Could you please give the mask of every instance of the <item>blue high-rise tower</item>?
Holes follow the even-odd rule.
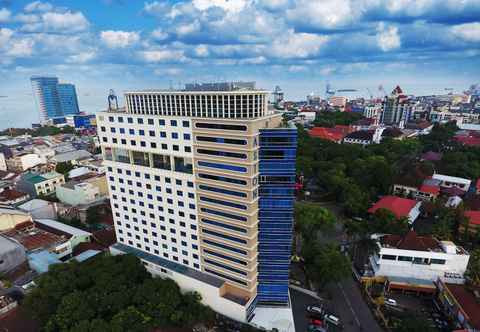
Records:
[[[59,84],[57,77],[41,76],[33,76],[31,79],[32,87],[36,102],[40,115],[40,120],[44,121],[53,118],[61,117],[67,115],[74,115],[79,113],[79,109],[77,96],[74,85],[65,83]]]
[[[58,77],[48,77],[32,76],[31,79],[32,87],[36,102],[40,115],[40,120],[46,120],[50,118],[58,117],[63,116],[63,112],[61,106],[60,99],[57,87],[58,85]]]
[[[80,113],[79,109],[77,96],[75,86],[69,83],[62,83],[57,85],[58,92],[60,100],[61,107],[64,115],[75,115]]]

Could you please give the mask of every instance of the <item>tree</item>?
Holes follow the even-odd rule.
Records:
[[[335,216],[328,210],[314,203],[298,202],[295,205],[295,230],[301,234],[303,239],[315,239],[318,231],[331,231],[336,221]]]
[[[131,255],[111,256],[100,255],[82,263],[73,262],[52,266],[48,272],[40,276],[37,281],[38,287],[25,297],[24,306],[34,318],[38,320],[43,330],[50,332],[67,331],[105,331],[109,332],[132,331],[149,331],[156,328],[176,326],[181,327],[190,327],[198,323],[211,321],[213,314],[210,309],[202,305],[200,296],[195,293],[182,294],[179,287],[174,281],[151,277],[137,258]]]
[[[57,172],[64,175],[65,176],[67,176],[69,171],[71,171],[74,167],[71,162],[67,161],[69,162],[61,162],[57,164],[55,169],[56,171]]]
[[[322,287],[330,282],[339,281],[347,277],[351,272],[351,264],[347,257],[341,253],[338,247],[334,245],[317,246],[315,251],[315,253],[307,263],[307,269],[310,273],[311,278],[315,281]]]
[[[368,231],[370,234],[377,233],[393,234],[402,235],[408,233],[409,227],[408,220],[405,218],[401,218],[397,219],[395,215],[389,210],[381,208],[377,210],[372,217],[368,227]]]
[[[466,277],[467,277],[470,283],[476,286],[480,286],[480,249],[476,249],[471,252],[470,253],[470,257],[469,262],[466,273]]]
[[[91,225],[96,224],[98,223],[101,217],[101,207],[97,206],[92,206],[87,209],[86,222],[86,223]]]

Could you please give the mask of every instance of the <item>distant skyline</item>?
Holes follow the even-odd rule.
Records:
[[[446,87],[459,92],[480,81],[480,0],[225,0],[159,1],[115,0],[75,1],[61,0],[48,2],[12,0],[0,0],[0,127],[27,127],[38,119],[29,79],[33,75],[53,75],[76,85],[81,112],[94,112],[105,108],[108,91],[112,87],[121,98],[124,90],[133,89],[178,87],[179,83],[227,80],[256,80],[259,87],[272,90],[278,84],[284,91],[287,99],[300,100],[312,91],[323,96],[327,80],[337,89],[348,88],[358,89],[360,95],[368,96],[367,87],[375,94],[380,83],[388,93],[398,83],[407,94],[421,95],[445,92]]]

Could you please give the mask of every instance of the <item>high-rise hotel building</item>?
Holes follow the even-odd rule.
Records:
[[[246,322],[253,318],[257,306],[289,306],[288,282],[291,251],[297,132],[283,123],[281,116],[268,110],[268,92],[249,86],[237,87],[233,84],[217,84],[209,91],[196,85],[182,91],[133,91],[125,93],[126,108],[97,113],[98,132],[106,167],[117,240],[110,250],[114,253],[132,253],[140,257],[149,271],[160,276],[174,279],[182,289],[198,291],[204,302],[218,312],[237,320]]]

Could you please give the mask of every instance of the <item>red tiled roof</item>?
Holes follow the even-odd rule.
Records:
[[[429,193],[434,195],[438,195],[440,192],[440,187],[438,186],[426,185],[422,185],[419,190],[420,192]]]
[[[6,201],[15,200],[26,196],[29,194],[22,192],[18,191],[9,189],[7,189],[0,193],[0,201]]]
[[[315,137],[335,142],[340,141],[348,134],[348,131],[343,128],[336,126],[338,127],[333,128],[321,127],[316,127],[312,128],[309,132],[309,135]]]
[[[367,211],[370,213],[375,213],[377,210],[382,208],[390,211],[398,218],[404,217],[408,217],[411,210],[416,206],[417,202],[414,200],[393,196],[385,196],[372,207]]]
[[[381,243],[388,246],[404,250],[427,251],[436,250],[441,249],[439,242],[435,239],[431,237],[418,236],[415,231],[411,230],[405,236],[395,235],[386,235],[381,238]]]
[[[475,211],[469,210],[471,211],[465,211],[464,214],[469,220],[470,224],[479,225],[480,227],[480,211]]]
[[[480,303],[475,297],[473,293],[467,289],[465,285],[453,284],[445,284],[446,287],[454,297],[456,301],[461,307],[466,315],[469,322],[475,329],[480,329]]]

